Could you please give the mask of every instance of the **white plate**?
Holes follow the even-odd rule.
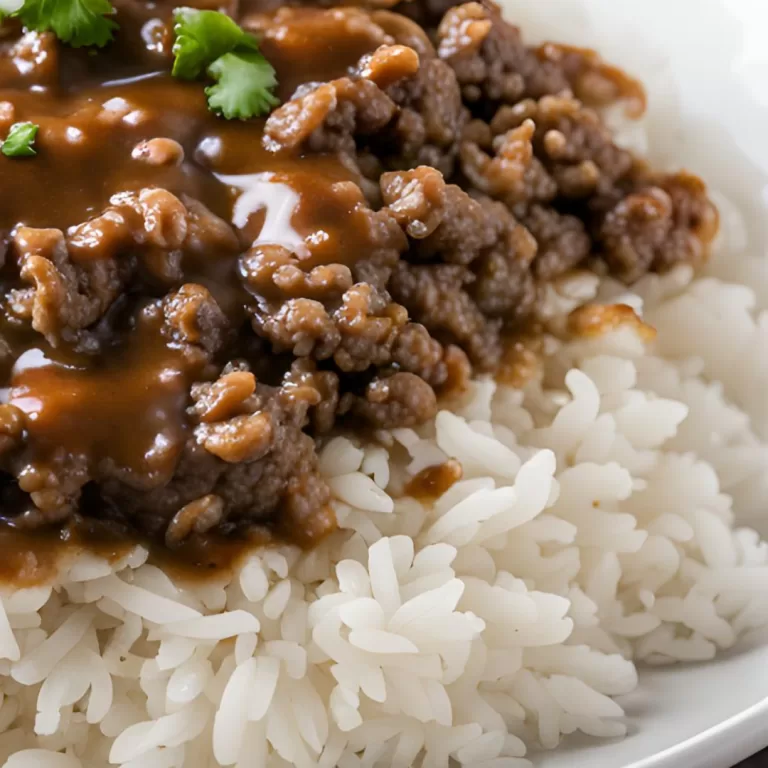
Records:
[[[655,162],[690,168],[736,203],[748,219],[751,253],[768,254],[768,44],[768,0],[501,0],[509,18],[521,25],[527,37],[552,39],[593,47],[643,80],[649,91],[649,153]],[[554,753],[535,756],[535,765],[543,768],[727,768],[768,745],[768,632],[712,663],[642,671],[639,691],[623,700],[628,716],[629,735],[623,741],[596,745],[594,741],[568,741]],[[742,514],[752,525],[762,517],[762,533],[768,535],[768,511],[743,509]]]
[[[628,715],[629,735],[622,741],[597,745],[592,741],[565,743],[559,751],[535,757],[536,768],[662,768],[729,768],[768,745],[768,633],[763,633],[738,651],[710,663],[641,671],[641,685],[636,692],[620,699]]]

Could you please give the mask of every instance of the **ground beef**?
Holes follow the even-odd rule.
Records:
[[[398,300],[410,307],[412,316],[424,324],[428,331],[436,338],[459,346],[466,351],[471,361],[482,370],[492,369],[498,359],[501,350],[499,336],[500,322],[485,317],[470,295],[468,289],[474,278],[473,273],[465,267],[447,264],[433,265],[410,265],[401,261],[392,278],[392,292]]]
[[[532,271],[536,278],[542,281],[553,280],[584,261],[590,253],[592,244],[582,221],[573,215],[561,214],[555,209],[537,204],[531,206],[523,218],[523,223],[528,232],[532,235],[537,244],[537,251],[532,263]]]
[[[419,167],[411,171],[382,175],[382,197],[412,242],[409,250],[394,270],[390,283],[393,296],[438,339],[462,347],[478,369],[489,371],[496,367],[501,351],[501,331],[518,325],[533,312],[536,290],[530,266],[536,252],[535,242],[504,205],[485,199],[474,199],[458,186],[446,183],[440,173],[430,167]]]
[[[599,110],[620,100],[635,114],[645,105],[642,87],[589,51],[553,44],[530,48],[493,3],[415,0],[396,6],[387,0],[337,8],[325,0],[278,4],[269,0],[229,1],[220,6],[260,36],[262,50],[277,70],[279,105],[265,120],[225,121],[207,111],[202,84],[171,78],[173,35],[169,4],[118,1],[116,43],[96,54],[63,46],[52,34],[26,33],[7,19],[0,51],[0,132],[22,119],[39,123],[38,157],[0,162],[0,281],[0,361],[7,401],[0,405],[0,470],[7,517],[28,529],[92,514],[176,548],[190,540],[260,528],[307,545],[334,529],[329,490],[318,473],[317,442],[338,429],[385,429],[417,425],[435,416],[440,396],[464,387],[472,372],[494,372],[505,366],[505,349],[529,339],[545,284],[577,268],[592,267],[627,281],[683,263],[700,265],[717,230],[717,215],[700,180],[686,173],[656,173],[616,143]]]
[[[207,289],[199,285],[185,284],[178,291],[168,294],[161,303],[164,320],[162,333],[174,345],[181,348],[188,357],[201,357],[208,361],[224,345],[228,328],[227,319],[216,302]]]
[[[436,58],[422,57],[419,68],[412,76],[400,79],[390,86],[386,91],[398,108],[398,112],[387,136],[377,136],[373,145],[376,152],[384,155],[386,166],[393,168],[408,168],[420,165],[428,165],[438,169],[446,176],[453,172],[453,161],[462,127],[468,118],[468,113],[461,100],[461,96],[454,73],[446,63]]]
[[[474,188],[503,202],[511,210],[523,210],[534,202],[550,202],[557,195],[557,184],[534,153],[533,139],[535,131],[535,123],[528,118],[518,125],[511,124],[508,130],[498,131],[494,136],[495,120],[489,125],[477,119],[465,131],[460,147],[460,164],[462,172]],[[504,111],[500,109],[497,116]]]
[[[82,331],[97,322],[119,294],[125,281],[125,271],[114,260],[101,258],[78,265],[72,262],[64,234],[60,230],[20,227],[14,232],[11,248],[17,263],[21,280],[31,287],[11,289],[9,309],[18,319],[26,321],[54,347],[63,342],[82,343]]]
[[[440,56],[451,65],[461,88],[463,97],[475,114],[490,117],[489,111],[501,104],[513,104],[526,97],[538,98],[544,95],[560,93],[570,85],[562,68],[551,62],[543,61],[523,41],[519,29],[508,23],[501,16],[501,12],[495,5],[470,2],[448,10],[437,28],[437,49]]]
[[[434,417],[437,412],[437,400],[434,389],[422,378],[414,374],[405,372],[397,372],[390,376],[376,379],[367,386],[364,397],[347,394],[341,402],[341,412],[351,414],[383,428],[391,428],[416,426]]]

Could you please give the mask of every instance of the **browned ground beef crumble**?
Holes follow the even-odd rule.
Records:
[[[171,2],[116,1],[120,31],[111,47],[97,53],[67,48],[49,34],[27,33],[6,20],[0,41],[0,135],[21,119],[39,123],[38,156],[24,161],[0,158],[0,225],[3,289],[0,358],[6,386],[0,412],[3,514],[16,525],[32,528],[94,514],[174,546],[190,537],[263,525],[306,545],[318,540],[336,525],[317,468],[315,439],[339,425],[355,428],[413,426],[435,415],[439,395],[500,364],[505,338],[531,324],[543,285],[581,265],[631,281],[650,270],[701,262],[718,224],[701,180],[684,173],[658,174],[616,144],[596,109],[623,98],[637,112],[644,106],[642,88],[589,52],[553,45],[529,48],[492,3],[413,0],[398,6],[375,0],[367,7],[278,7],[269,0],[190,3],[225,10],[262,39],[261,50],[277,69],[281,105],[266,119],[229,123],[209,113],[201,85],[171,78]]]

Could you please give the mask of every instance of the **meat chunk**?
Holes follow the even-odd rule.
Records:
[[[174,545],[208,525],[236,527],[243,523],[270,522],[276,508],[288,516],[278,521],[307,543],[320,538],[336,525],[333,516],[326,508],[329,492],[317,473],[317,458],[312,438],[302,431],[308,425],[313,410],[321,412],[324,403],[331,402],[335,411],[336,395],[325,376],[297,365],[288,371],[278,387],[259,382],[245,364],[230,364],[216,381],[192,385],[189,414],[196,426],[185,446],[172,480],[164,485],[139,493],[116,478],[104,480],[103,491],[119,515],[138,516],[145,530],[162,534]]]
[[[657,179],[658,185],[639,188],[621,199],[599,218],[596,239],[602,248],[602,253],[610,269],[624,280],[631,282],[649,270],[664,271],[680,263],[701,264],[705,258],[706,248],[714,236],[717,226],[717,213],[707,197],[701,181],[682,173]]]
[[[582,263],[590,253],[592,244],[583,222],[575,216],[560,213],[555,209],[534,204],[523,218],[523,223],[538,244],[537,254],[532,264],[533,272],[539,280],[550,281]]]
[[[368,385],[364,398],[348,395],[342,400],[342,412],[350,412],[375,427],[385,429],[407,426],[416,426],[434,417],[437,412],[437,402],[434,390],[422,378],[410,373],[397,373],[389,377],[375,380]]]
[[[198,353],[208,358],[212,357],[223,345],[228,327],[227,319],[207,289],[200,285],[186,284],[174,293],[167,295],[163,302],[163,313],[165,320],[163,332],[171,342],[180,346],[191,355]]]
[[[125,282],[127,270],[113,259],[97,259],[74,263],[70,255],[64,235],[61,231],[52,229],[43,230],[22,227],[14,234],[13,245],[21,279],[33,287],[13,290],[10,309],[19,317],[28,320],[34,330],[43,335],[53,347],[63,342],[76,343],[80,337],[79,332],[96,322],[118,296]]]
[[[165,534],[165,543],[170,548],[177,546],[192,534],[204,534],[219,524],[223,518],[224,506],[223,500],[214,494],[209,494],[184,506],[174,516],[169,525]]]
[[[562,69],[552,62],[542,60],[524,44],[519,29],[504,21],[498,7],[491,3],[470,2],[448,10],[437,29],[438,54],[454,69],[465,101],[482,111],[493,105],[512,104],[526,97],[538,98],[544,95],[558,93],[570,87]]]
[[[501,321],[486,318],[471,297],[467,289],[474,279],[472,272],[462,266],[450,264],[431,266],[409,265],[401,261],[393,275],[391,287],[394,296],[402,303],[409,306],[413,318],[425,326],[429,332],[444,343],[456,344],[466,351],[472,363],[482,370],[492,370],[498,360],[501,349],[499,335],[501,327]]]
[[[411,236],[410,247],[406,257],[410,261],[440,260],[449,264],[470,265],[484,249],[491,247],[497,239],[502,228],[498,215],[511,218],[508,212],[495,209],[490,213],[478,202],[456,185],[445,184],[442,174],[430,167],[419,167],[412,171],[384,174],[381,180],[383,197],[397,220]]]
[[[413,242],[406,256],[413,264],[401,261],[393,273],[390,289],[394,298],[404,305],[415,319],[443,342],[456,344],[464,349],[473,363],[484,370],[493,370],[500,353],[500,333],[504,326],[516,326],[533,312],[536,291],[531,266],[537,251],[536,242],[504,205],[487,200],[472,199],[456,185],[447,185],[436,169],[421,167],[411,171],[388,174],[382,177],[382,192],[390,210]]]
[[[557,195],[557,185],[534,153],[533,140],[536,127],[532,120],[526,119],[523,123],[493,137],[491,133],[474,138],[471,134],[462,141],[460,147],[460,160],[463,173],[469,178],[476,189],[504,202],[511,210],[522,210],[532,202],[549,202]]]
[[[264,137],[268,149],[286,151],[305,144],[315,151],[339,151],[355,156],[355,137],[370,135],[386,127],[395,114],[396,108],[391,99],[371,80],[361,77],[340,79],[309,89],[300,90],[294,98],[274,111],[267,120]]]
[[[454,73],[448,65],[436,58],[426,58],[413,77],[403,79],[388,88],[386,92],[397,106],[399,111],[388,136],[377,135],[372,142],[378,151],[386,156],[385,164],[392,168],[412,168],[419,165],[429,165],[448,175],[452,172],[459,138],[463,127],[468,118],[468,113],[462,102],[458,83]]]

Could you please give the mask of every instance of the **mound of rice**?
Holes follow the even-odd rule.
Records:
[[[337,436],[322,451],[322,468],[335,495],[341,531],[309,555],[290,549],[252,554],[237,575],[193,587],[174,583],[137,549],[114,567],[89,555],[66,565],[55,585],[7,593],[0,604],[0,758],[7,768],[190,768],[282,766],[523,768],[530,748],[555,748],[562,736],[578,730],[596,737],[621,737],[627,728],[614,698],[637,686],[636,663],[707,660],[768,620],[768,548],[753,530],[734,528],[733,499],[748,509],[765,500],[768,448],[735,402],[747,404],[762,435],[768,427],[761,398],[767,372],[741,358],[768,333],[768,320],[751,289],[681,270],[664,278],[650,277],[632,291],[588,276],[574,277],[551,295],[553,329],[573,307],[591,299],[634,306],[660,333],[651,351],[643,325],[631,317],[599,336],[559,342],[553,334],[544,370],[522,391],[478,379],[462,400],[420,430],[396,429],[365,445]],[[401,496],[403,487],[417,472],[451,458],[461,462],[464,477],[432,504]]]

